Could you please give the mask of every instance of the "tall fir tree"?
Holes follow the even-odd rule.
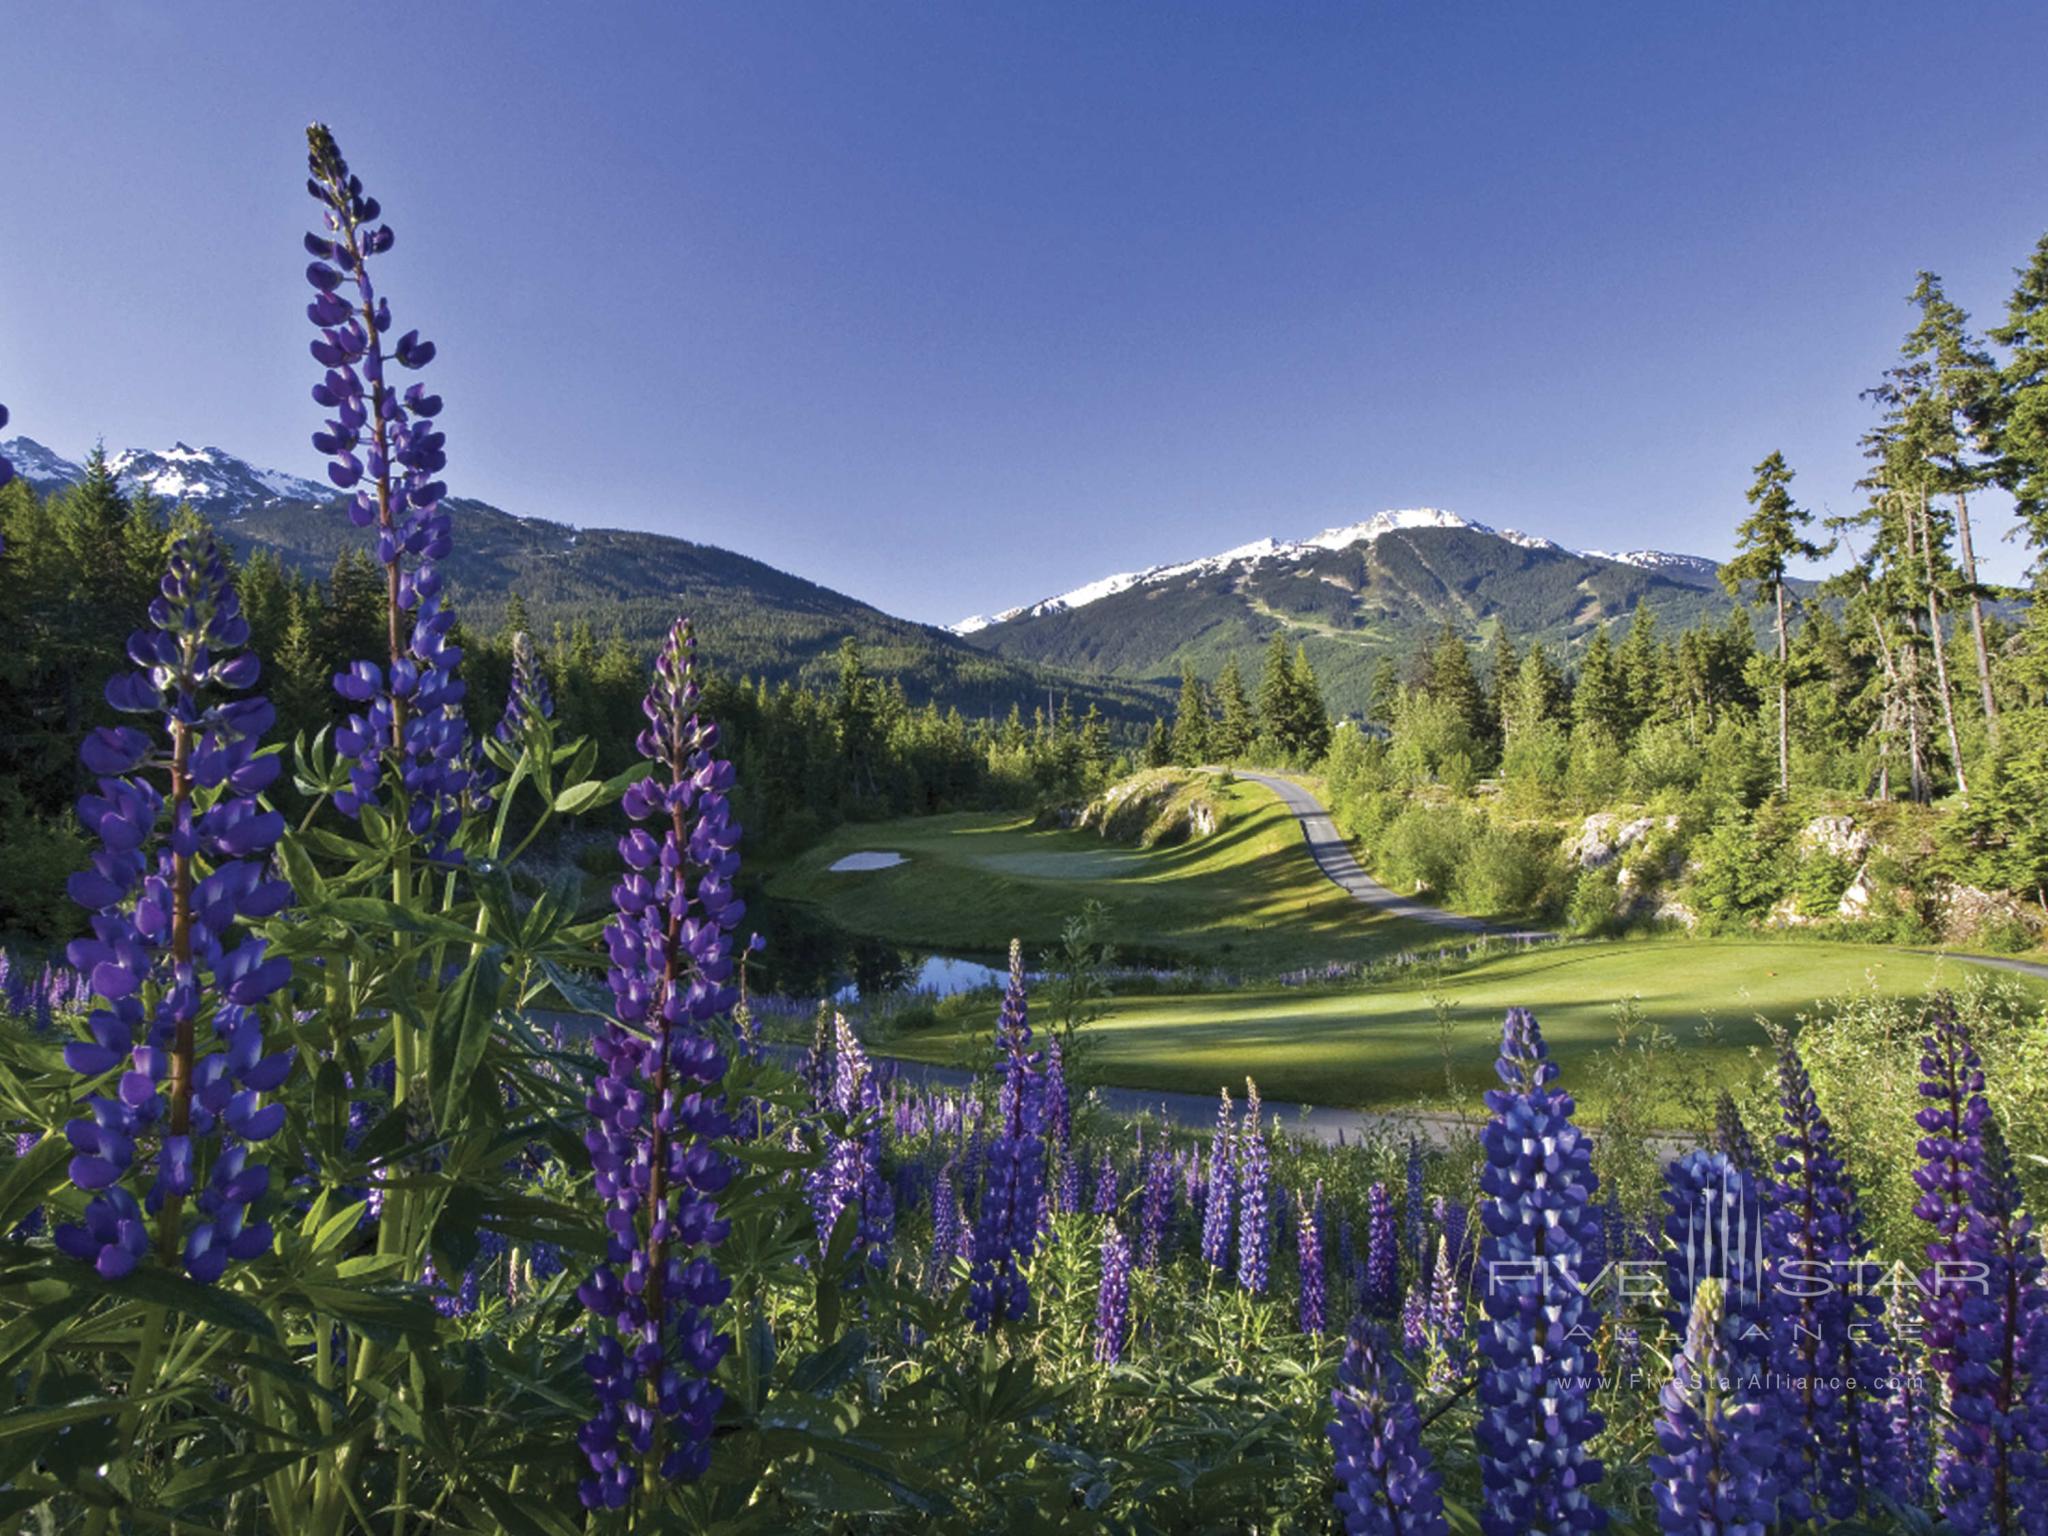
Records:
[[[1812,515],[1794,503],[1789,487],[1796,474],[1776,450],[1755,467],[1756,478],[1746,497],[1753,510],[1737,528],[1737,556],[1719,569],[1721,584],[1739,602],[1747,595],[1773,610],[1776,642],[1775,686],[1777,695],[1779,783],[1780,793],[1791,793],[1791,686],[1788,569],[1791,560],[1819,560],[1827,552],[1804,535]]]
[[[1212,728],[1208,695],[1191,662],[1183,665],[1180,690],[1172,736],[1172,753],[1174,761],[1183,766],[1194,767],[1208,761],[1212,748]]]
[[[1240,760],[1249,753],[1257,736],[1258,722],[1252,702],[1245,686],[1237,656],[1233,653],[1227,657],[1214,685],[1214,697],[1217,713],[1213,750],[1216,757],[1227,762]]]

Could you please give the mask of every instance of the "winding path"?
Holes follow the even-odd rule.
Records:
[[[1300,823],[1312,858],[1330,881],[1362,903],[1401,918],[1467,934],[1530,942],[1556,939],[1562,936],[1548,930],[1498,925],[1451,912],[1393,892],[1367,874],[1336,827],[1330,813],[1310,790],[1291,778],[1246,770],[1232,770],[1237,778],[1260,784],[1275,793]],[[2007,956],[1978,955],[1945,950],[1912,949],[1907,952],[1941,956],[2048,981],[2048,964]]]
[[[1559,935],[1542,929],[1498,925],[1456,913],[1396,893],[1370,877],[1336,827],[1330,812],[1309,789],[1291,778],[1245,770],[1233,770],[1237,778],[1259,784],[1275,793],[1300,824],[1311,856],[1328,880],[1362,903],[1396,917],[1468,935],[1496,937],[1527,942],[1554,939]]]

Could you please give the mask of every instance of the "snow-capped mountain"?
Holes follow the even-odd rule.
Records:
[[[108,453],[108,465],[124,491],[144,489],[167,503],[186,502],[215,515],[233,516],[250,509],[281,502],[326,501],[338,494],[330,485],[284,472],[259,467],[216,446],[194,448],[180,441],[166,450],[132,448]],[[83,466],[26,437],[12,439],[0,447],[23,478],[45,490],[76,482],[84,476]]]
[[[995,614],[971,616],[951,626],[954,633],[968,636],[1002,623],[1071,611],[1139,587],[1258,566],[1268,562],[1300,561],[1319,552],[1342,550],[1373,542],[1396,530],[1455,529],[1494,537],[1524,549],[1572,553],[1554,541],[1512,529],[1498,529],[1437,507],[1385,510],[1363,521],[1333,527],[1297,542],[1263,538],[1216,555],[1107,576],[1059,594]],[[1587,551],[1586,557],[1711,579],[1719,566],[1703,557],[1644,550],[1621,554]]]
[[[239,508],[276,501],[325,501],[338,494],[331,486],[276,470],[260,468],[217,447],[193,448],[179,441],[167,450],[127,449],[109,456],[109,466],[126,490],[145,489],[167,502],[188,502],[205,510],[227,504]]]
[[[46,490],[74,482],[84,473],[81,467],[31,438],[23,436],[0,443],[0,454],[9,460],[18,476],[40,490]]]

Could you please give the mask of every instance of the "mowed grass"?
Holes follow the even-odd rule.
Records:
[[[1220,1085],[1240,1094],[1248,1074],[1270,1100],[1381,1109],[1446,1099],[1432,996],[1442,997],[1453,1011],[1453,1060],[1463,1108],[1477,1110],[1481,1091],[1495,1084],[1492,1068],[1504,1011],[1517,1004],[1534,1009],[1568,1086],[1595,1119],[1605,1110],[1597,1057],[1615,1043],[1615,1006],[1627,999],[1671,1033],[1677,1045],[1653,1110],[1675,1124],[1683,1097],[1674,1089],[1681,1071],[1705,1088],[1734,1083],[1756,1067],[1751,1050],[1768,1045],[1758,1015],[1789,1026],[1819,998],[1872,989],[1917,996],[1933,985],[1955,986],[1980,969],[1963,961],[1868,945],[1672,939],[1571,945],[1484,957],[1432,981],[1341,990],[1256,987],[1226,992],[1117,998],[1088,1033],[1086,1067],[1098,1081],[1123,1086],[1213,1094]],[[990,1023],[978,1010],[953,1027],[903,1033],[880,1047],[891,1054],[944,1063],[959,1054],[964,1032]],[[2048,998],[2042,983],[1998,972],[1997,977]]]
[[[879,939],[963,954],[999,955],[1015,936],[1034,952],[1056,943],[1062,925],[1091,900],[1103,903],[1118,949],[1129,957],[1268,973],[1329,960],[1378,958],[1411,947],[1441,948],[1444,932],[1375,913],[1329,883],[1312,862],[1295,820],[1267,790],[1243,783],[1218,787],[1225,815],[1217,833],[1175,847],[1141,850],[1106,843],[1093,833],[1033,829],[1029,819],[1009,814],[959,814],[844,826],[769,877],[767,890],[777,901],[806,905],[843,930]],[[907,862],[885,870],[832,873],[830,865],[851,852],[901,852]]]

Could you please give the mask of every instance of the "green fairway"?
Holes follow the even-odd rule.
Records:
[[[1226,815],[1217,833],[1176,846],[1141,851],[1106,843],[1093,833],[1033,829],[1028,819],[1008,814],[964,814],[844,826],[770,877],[767,892],[778,901],[806,905],[843,930],[875,938],[960,953],[1000,954],[1014,935],[1035,951],[1049,945],[1086,900],[1104,904],[1119,951],[1129,956],[1266,972],[1334,959],[1369,959],[1412,947],[1441,947],[1443,932],[1376,914],[1328,882],[1310,859],[1297,822],[1268,791],[1253,784],[1218,786]],[[861,850],[901,853],[907,862],[882,870],[832,872],[832,863]]]
[[[1433,981],[1341,990],[1259,987],[1227,992],[1118,998],[1089,1033],[1087,1065],[1097,1079],[1118,1085],[1211,1093],[1224,1083],[1239,1091],[1249,1073],[1270,1098],[1339,1106],[1386,1107],[1445,1097],[1431,994],[1447,999],[1455,1019],[1454,1062],[1466,1108],[1478,1108],[1480,1091],[1494,1085],[1492,1065],[1504,1011],[1518,1004],[1534,1009],[1569,1086],[1596,1117],[1602,1097],[1592,1057],[1614,1042],[1616,1003],[1634,997],[1645,1015],[1669,1029],[1685,1057],[1682,1070],[1726,1082],[1750,1070],[1751,1048],[1767,1044],[1757,1015],[1788,1024],[1819,997],[1875,987],[1892,994],[1924,992],[1932,982],[1955,986],[1970,974],[1990,974],[2048,997],[2043,984],[1946,959],[1878,947],[1808,943],[1674,939],[1567,946],[1485,957]],[[960,1035],[935,1031],[900,1035],[881,1048],[916,1059],[947,1062],[960,1051]],[[1678,1101],[1666,1087],[1657,1110],[1671,1116]],[[1711,1016],[1719,1036],[1702,1038],[1700,1026]]]

